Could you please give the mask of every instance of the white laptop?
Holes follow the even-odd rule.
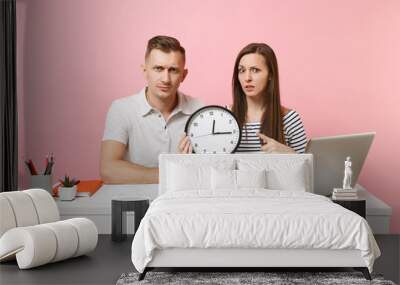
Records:
[[[351,186],[354,187],[366,158],[376,132],[364,133],[316,138],[312,138],[308,143],[306,149],[306,153],[311,153],[314,157],[314,193],[328,196],[327,195],[331,194],[334,188],[341,188],[342,186],[344,174],[344,162],[347,156],[351,156],[353,176]]]

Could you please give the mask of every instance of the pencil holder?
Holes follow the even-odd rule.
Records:
[[[30,188],[39,188],[43,189],[47,191],[52,195],[52,175],[31,175],[31,181]]]

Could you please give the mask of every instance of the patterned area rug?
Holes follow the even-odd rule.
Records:
[[[162,285],[165,284],[179,285],[190,284],[211,284],[215,285],[219,284],[224,285],[241,284],[239,285],[254,284],[282,285],[303,284],[329,284],[327,285],[363,284],[396,285],[392,281],[384,280],[382,276],[372,274],[373,281],[366,280],[361,272],[148,272],[144,280],[138,281],[139,273],[132,273],[122,274],[116,284],[119,285],[128,285],[141,284],[139,285],[152,284]]]

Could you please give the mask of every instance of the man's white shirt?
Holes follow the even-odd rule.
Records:
[[[179,143],[183,135],[186,122],[189,116],[204,105],[197,99],[178,92],[178,103],[168,119],[166,121],[159,111],[151,107],[146,98],[145,94],[146,88],[143,88],[139,93],[134,95],[117,99],[112,103],[107,114],[104,133],[102,141],[111,140],[121,142],[127,146],[125,160],[148,167],[158,167],[158,155],[161,153],[177,153]]]

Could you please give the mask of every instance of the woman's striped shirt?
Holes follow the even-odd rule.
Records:
[[[284,137],[287,145],[293,149],[298,153],[304,153],[306,148],[307,140],[306,134],[304,128],[302,121],[299,115],[295,110],[291,110],[283,117]],[[261,142],[260,138],[256,134],[260,131],[261,125],[260,121],[255,123],[246,123],[242,130],[242,134],[241,141],[236,151],[237,152],[254,152],[261,151]]]

